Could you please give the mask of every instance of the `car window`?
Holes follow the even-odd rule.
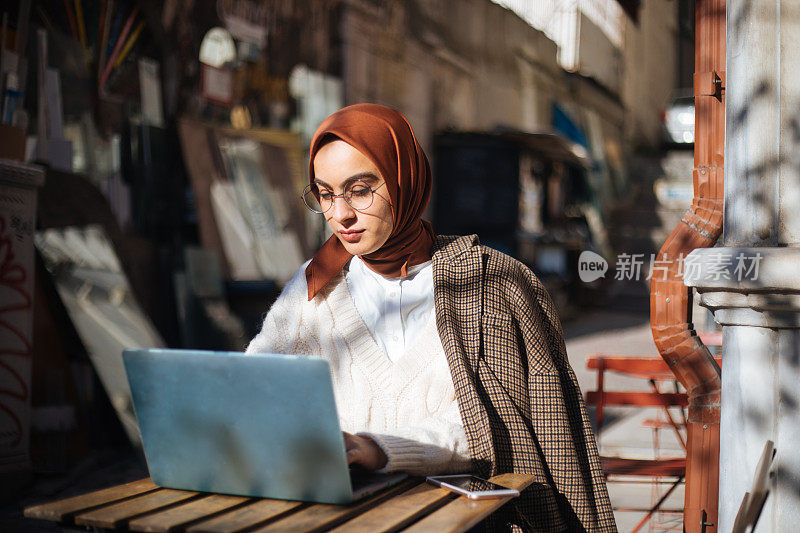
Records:
[[[678,97],[680,98],[675,98],[672,103],[672,106],[690,106],[694,105],[694,101],[693,97]]]

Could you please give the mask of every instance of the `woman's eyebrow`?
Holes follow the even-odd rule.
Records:
[[[363,172],[365,173],[360,173],[347,178],[344,182],[345,185],[353,181],[359,180],[364,181],[373,182],[373,183],[379,180],[379,177],[373,173],[369,172]],[[315,178],[314,182],[325,187],[332,188],[329,184],[318,178]]]
[[[367,173],[362,173],[352,176],[346,180],[345,184],[346,183],[357,180],[373,182],[378,181],[379,177],[374,174],[370,172],[365,172]]]

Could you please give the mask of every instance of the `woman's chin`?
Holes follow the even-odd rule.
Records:
[[[340,238],[339,240],[347,252],[353,255],[357,255],[359,256],[367,254],[371,252],[369,245],[364,243],[360,241],[355,243],[347,242]]]

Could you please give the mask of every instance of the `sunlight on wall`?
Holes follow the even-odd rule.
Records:
[[[497,4],[510,9],[536,29],[542,31],[557,44],[559,50],[558,61],[566,70],[577,70],[579,63],[578,53],[579,47],[579,26],[581,13],[598,26],[616,48],[621,48],[624,40],[624,13],[617,0],[538,0],[534,2],[527,0],[492,0]]]

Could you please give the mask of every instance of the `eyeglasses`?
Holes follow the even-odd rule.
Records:
[[[322,188],[315,184],[308,185],[303,191],[302,198],[307,208],[312,211],[319,214],[327,212],[333,205],[336,198],[343,198],[349,206],[356,210],[361,211],[368,209],[372,204],[374,197],[374,193],[386,183],[383,183],[374,189],[364,182],[359,180],[355,180],[347,184],[343,193],[338,195],[326,188]]]

